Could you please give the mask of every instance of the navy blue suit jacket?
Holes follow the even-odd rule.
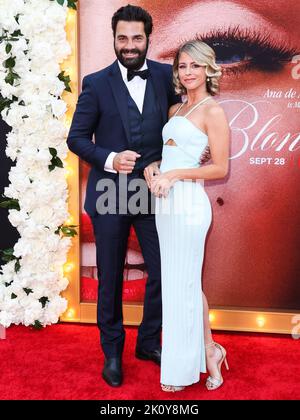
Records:
[[[90,215],[94,215],[96,211],[96,201],[99,194],[96,190],[96,183],[103,178],[115,178],[116,174],[103,170],[107,157],[112,151],[119,152],[129,149],[129,143],[130,139],[128,115],[128,104],[126,91],[117,60],[111,66],[83,77],[82,89],[73,118],[67,141],[69,149],[92,166],[89,177],[86,194],[85,209]],[[181,101],[175,94],[172,82],[172,69],[170,65],[147,60],[150,75],[161,110],[163,124],[167,123],[169,106]],[[95,134],[95,142],[91,141]]]

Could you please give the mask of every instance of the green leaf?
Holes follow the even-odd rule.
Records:
[[[14,82],[14,79],[12,73],[8,73],[8,74],[5,78],[5,82],[13,86]]]
[[[70,85],[71,80],[69,76],[64,74],[66,73],[63,70],[58,76],[59,80],[63,82],[64,82],[65,86],[65,90],[69,92],[72,92]]]
[[[3,66],[6,68],[12,68],[14,67],[16,63],[15,61],[15,57],[9,57],[8,59],[3,62]]]
[[[16,262],[15,265],[15,272],[18,273],[21,267],[20,262],[20,257],[19,257]]]
[[[23,288],[24,292],[28,295],[31,293],[33,293],[33,290],[28,288]]]
[[[22,36],[21,30],[17,30],[15,31],[10,35],[13,37],[17,37]]]
[[[12,280],[8,283],[9,282],[5,282],[5,287],[9,287],[13,282],[13,280]]]
[[[10,70],[6,77],[5,78],[5,82],[12,85],[13,87],[14,81],[15,80],[20,79],[20,76],[16,73],[14,73],[10,68]]]
[[[54,163],[56,167],[62,168],[64,167],[63,164],[62,160],[58,157],[56,157],[52,159],[53,165]]]
[[[10,106],[14,101],[14,96],[12,100],[11,100],[7,98],[3,98],[0,94],[0,112],[2,112],[5,108],[9,108]]]
[[[57,150],[54,148],[49,147],[49,151],[52,156],[55,157],[57,156]]]
[[[15,199],[8,199],[0,201],[0,208],[13,209],[20,211],[19,201]]]
[[[75,228],[79,227],[77,226],[79,225],[60,225],[55,232],[55,234],[59,234],[61,232],[63,236],[69,237],[73,237],[77,235],[78,234]]]
[[[72,9],[77,10],[76,4],[78,0],[68,0],[67,7],[72,8]],[[56,0],[58,4],[62,5],[63,7],[64,1],[65,0]],[[52,1],[54,0],[49,0]]]
[[[73,9],[76,10],[77,10],[76,3],[78,0],[68,0],[68,7]]]
[[[39,301],[42,305],[42,309],[43,308],[45,307],[47,302],[49,302],[49,301],[48,297],[43,297],[39,299]]]
[[[61,227],[60,225],[54,233],[56,234],[59,234],[60,232]]]
[[[14,249],[12,248],[7,248],[9,249],[2,250],[0,251],[1,257],[4,262],[9,262],[17,258],[13,255]]]
[[[43,326],[40,321],[36,320],[32,326],[33,328],[37,330],[41,330],[43,327]]]
[[[5,48],[6,53],[9,54],[12,48],[12,45],[9,43],[8,42]]]
[[[52,157],[50,166],[49,164],[48,167],[48,168],[50,172],[54,170],[57,167],[64,168],[62,160],[57,156],[57,150],[54,148],[49,148],[49,151]]]
[[[77,231],[73,228],[75,227],[67,226],[62,226],[61,229],[60,229],[63,235],[63,236],[68,237],[75,237],[77,235]]]
[[[17,257],[13,255],[14,249],[12,248],[7,248],[9,249],[1,250],[0,253],[1,257],[4,262],[16,261],[15,262],[15,272],[18,272],[20,269],[20,263],[21,257]]]

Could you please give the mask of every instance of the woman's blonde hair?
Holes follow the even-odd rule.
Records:
[[[186,90],[180,81],[178,71],[179,60],[181,53],[185,52],[194,59],[197,63],[206,67],[205,71],[207,78],[206,84],[207,92],[213,96],[219,92],[219,80],[222,74],[220,66],[216,64],[216,56],[214,50],[210,46],[203,42],[199,40],[190,40],[192,41],[185,42],[177,51],[173,65],[173,83],[177,94],[182,95],[186,94]]]

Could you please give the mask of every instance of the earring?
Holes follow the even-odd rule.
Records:
[[[207,78],[207,82],[210,82],[210,78],[208,76]]]

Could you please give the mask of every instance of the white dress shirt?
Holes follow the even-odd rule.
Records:
[[[118,61],[118,64],[121,72],[122,78],[132,98],[136,104],[141,114],[142,113],[145,94],[146,88],[147,78],[145,80],[138,76],[136,76],[130,81],[127,80],[127,68]],[[105,171],[112,172],[116,173],[117,171],[113,169],[113,160],[117,153],[112,151],[108,156],[104,168]],[[138,70],[140,71],[144,70],[148,68],[146,61],[145,61],[143,66]]]

